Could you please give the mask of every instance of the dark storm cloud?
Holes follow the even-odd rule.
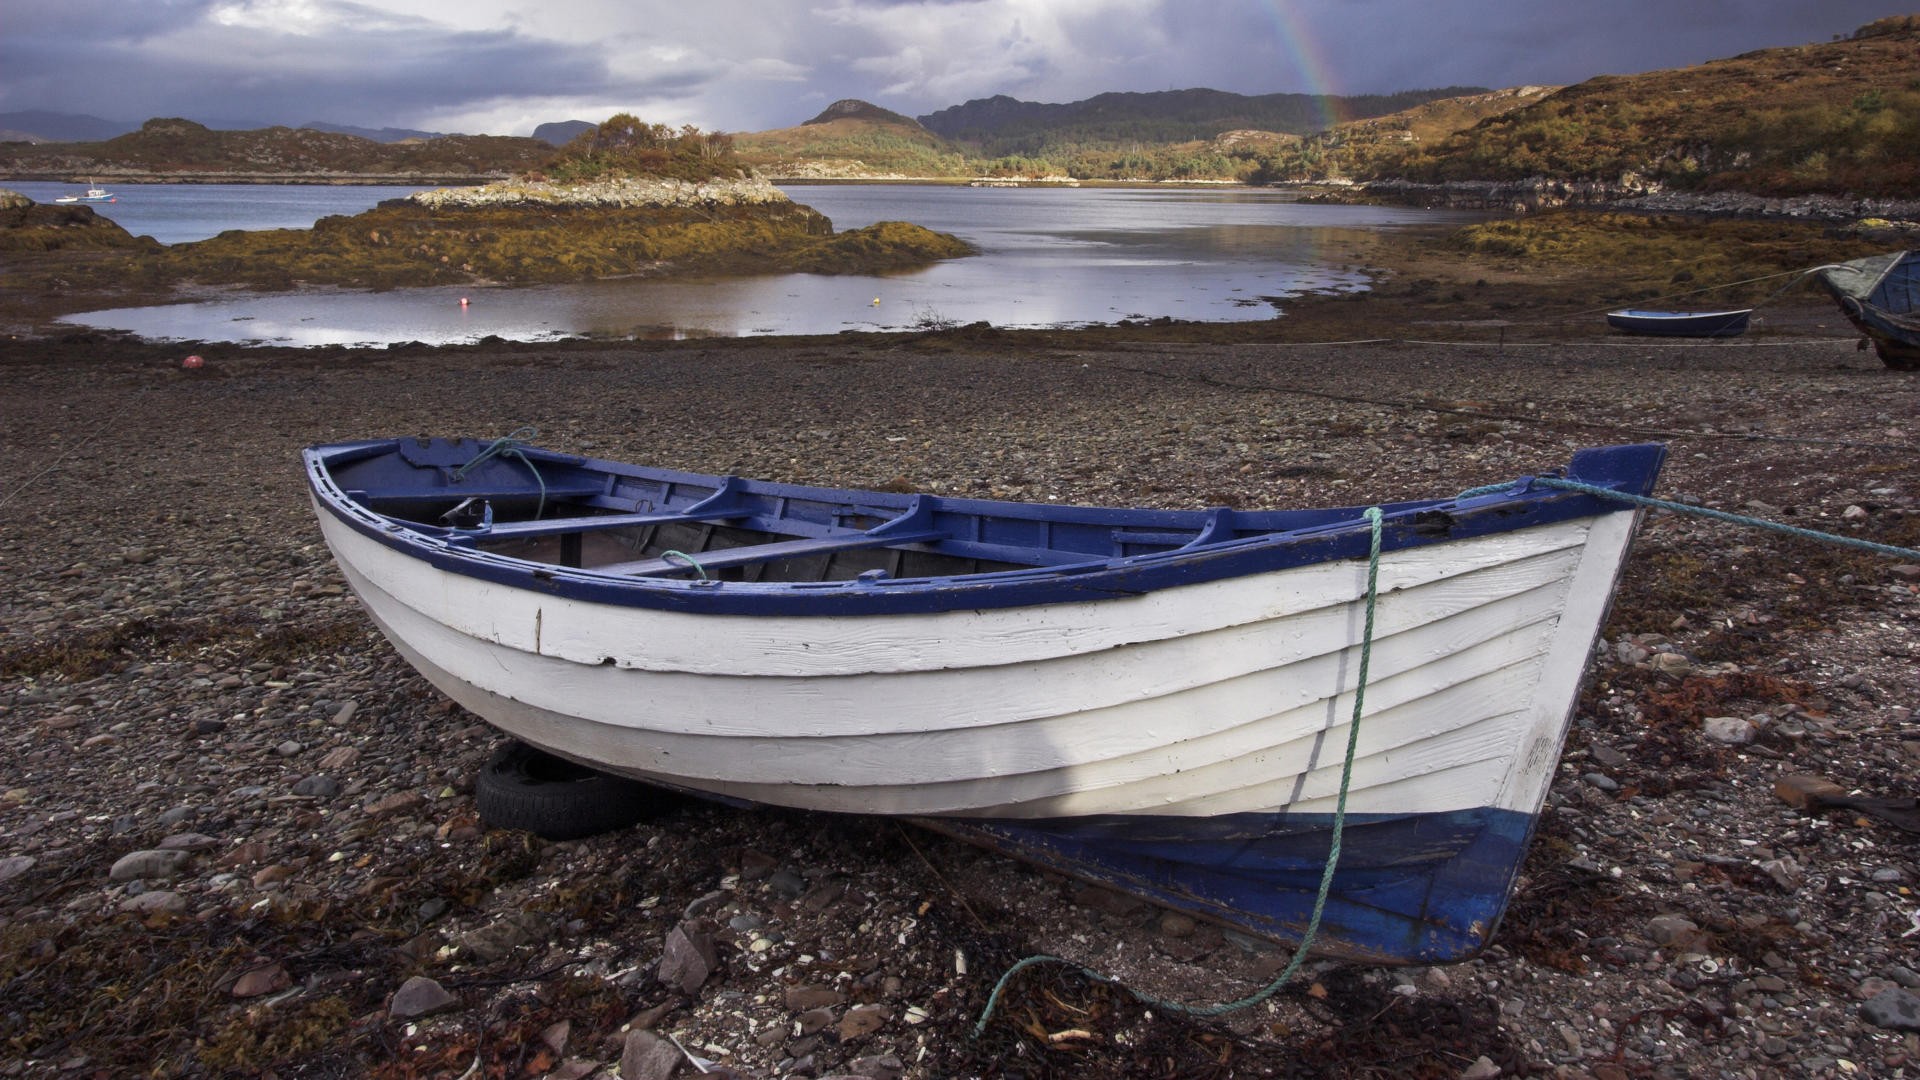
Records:
[[[217,127],[314,121],[389,124],[398,116],[484,108],[499,101],[590,96],[641,98],[682,96],[713,79],[715,71],[681,70],[613,77],[604,43],[572,44],[534,38],[512,30],[460,31],[420,18],[391,15],[365,5],[294,3],[238,5],[204,2],[166,4],[175,22],[149,16],[81,34],[68,17],[47,17],[55,8],[35,7],[41,16],[16,20],[9,2],[0,51],[0,110],[45,108],[133,121],[155,115],[185,116]],[[92,2],[94,8],[141,12],[148,6]]]

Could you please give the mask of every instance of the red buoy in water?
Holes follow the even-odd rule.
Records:
[[[192,370],[201,368],[204,364],[203,358],[196,354],[192,354],[185,357],[182,362],[181,366],[186,369]]]

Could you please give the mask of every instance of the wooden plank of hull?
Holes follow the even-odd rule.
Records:
[[[1091,653],[1143,641],[1179,638],[1354,601],[1364,594],[1365,564],[1343,561],[1294,568],[1248,588],[1246,578],[1212,584],[1203,605],[1186,589],[1032,607],[864,617],[764,616],[729,618],[576,600],[436,571],[405,553],[362,542],[353,546],[356,568],[366,577],[433,619],[481,641],[587,665],[724,676],[847,675],[1013,664]],[[1386,595],[1420,584],[1557,551],[1576,553],[1587,538],[1583,523],[1577,521],[1475,539],[1474,558],[1463,558],[1457,545],[1437,545],[1396,552],[1381,564],[1380,590]],[[348,530],[322,510],[322,529],[342,544]]]
[[[764,719],[751,731],[717,728],[712,732],[670,730],[651,715],[662,698],[632,673],[606,673],[628,684],[627,708],[568,709],[564,715],[613,727],[630,728],[654,761],[620,763],[656,768],[666,761],[683,777],[751,782],[856,784],[860,777],[895,775],[910,763],[914,785],[997,776],[1096,764],[1122,769],[1141,757],[1168,768],[1199,768],[1207,737],[1221,731],[1248,738],[1247,726],[1264,718],[1288,738],[1303,738],[1344,720],[1344,712],[1328,713],[1326,688],[1352,684],[1351,657],[1335,651],[1261,669],[1258,649],[1247,660],[1222,669],[1217,680],[1187,680],[1177,692],[1149,695],[1123,690],[1113,705],[1071,696],[1031,707],[1019,720],[976,726],[972,706],[960,699],[946,711],[919,708],[920,723],[908,730],[810,734],[807,719],[824,693],[808,693],[796,680],[764,681],[757,710]],[[1551,635],[1561,590],[1538,588],[1454,614],[1444,626],[1432,623],[1384,638],[1377,644],[1370,697],[1377,709],[1400,699],[1414,702],[1490,672],[1508,674],[1505,697],[1485,701],[1502,709],[1529,689]],[[457,680],[560,714],[553,690],[575,672],[565,661],[496,652],[491,670]],[[467,640],[375,592],[369,599],[393,631],[441,668],[471,647]],[[1010,674],[1014,668],[892,676],[894,680],[927,681],[941,694],[964,695],[968,681]],[[1382,746],[1398,736],[1427,737],[1427,725],[1411,723],[1378,731]],[[1120,666],[1149,667],[1161,649],[1124,649]],[[1268,744],[1223,746],[1220,755],[1237,759]],[[740,748],[778,745],[779,753],[740,759]],[[1055,660],[1041,668],[1070,683],[1078,677]],[[825,707],[855,709],[860,703],[837,696]],[[635,700],[647,700],[649,709],[636,715]],[[1083,767],[1079,786],[1095,786]],[[1271,638],[1284,642],[1289,630],[1283,626]],[[991,749],[990,770],[983,768],[983,751]],[[1102,664],[1103,679],[1114,665]]]
[[[1365,565],[1350,562],[1316,565],[1251,577],[1089,602],[900,617],[717,617],[571,600],[436,571],[403,553],[359,538],[323,516],[323,527],[338,551],[351,551],[354,570],[430,620],[484,644],[571,662],[585,669],[614,668],[676,676],[711,675],[727,679],[841,676],[865,677],[1030,664],[1058,658],[1091,656],[1152,642],[1189,642],[1197,637],[1287,618],[1318,617],[1287,649],[1326,652],[1344,647],[1358,633],[1354,603],[1365,593]],[[1381,592],[1396,600],[1387,618],[1428,619],[1401,594],[1468,574],[1477,575],[1473,588],[1492,591],[1531,586],[1561,575],[1580,555],[1586,523],[1573,520],[1531,530],[1391,553],[1381,564]],[[845,721],[843,731],[865,734],[892,725],[917,726],[918,718],[898,711],[886,716],[863,716]],[[716,683],[701,686],[701,731],[725,722]],[[1444,607],[1461,601],[1433,590],[1421,595]],[[1565,553],[1560,565],[1549,564],[1554,553]]]
[[[1100,708],[1127,709],[1129,696],[1136,702],[1169,696],[1173,691],[1126,678],[1127,668],[1153,665],[1103,664],[1117,648],[1109,644],[1093,655],[1095,679],[1066,680],[1083,684],[1065,697],[1075,712],[1093,717],[1078,733],[1043,732],[1032,741],[1055,755],[1051,768],[1034,769],[1048,759],[1017,762],[1015,768],[1002,768],[993,741],[982,742],[974,752],[946,755],[971,764],[973,775],[946,774],[937,784],[919,771],[931,756],[925,747],[928,708],[960,706],[956,715],[940,717],[948,727],[1015,727],[1054,714],[1044,711],[986,712],[986,723],[959,685],[930,684],[933,691],[880,700],[891,703],[876,714],[863,700],[871,694],[873,675],[808,680],[815,683],[848,682],[858,690],[814,691],[782,678],[737,681],[765,683],[756,694],[745,691],[737,705],[743,714],[750,703],[757,711],[759,727],[740,734],[703,734],[726,728],[708,727],[705,712],[715,696],[710,692],[660,696],[651,688],[663,673],[621,668],[618,664],[571,664],[454,633],[430,616],[393,597],[375,579],[359,575],[361,566],[370,566],[396,588],[433,598],[474,588],[479,591],[460,602],[476,610],[506,599],[498,594],[512,591],[415,566],[412,578],[380,566],[386,557],[406,561],[403,556],[329,522],[328,537],[355,584],[392,638],[444,689],[478,713],[533,742],[591,762],[711,792],[818,809],[906,813],[970,813],[1003,816],[1070,813],[1139,813],[1183,803],[1179,793],[1137,790],[1139,758],[1162,745],[1204,755],[1203,740],[1221,731],[1253,726],[1252,740],[1274,750],[1306,736],[1322,746],[1329,744],[1328,733],[1345,722],[1337,692],[1350,688],[1351,673],[1338,674],[1351,660],[1325,650],[1346,646],[1357,636],[1351,566],[1306,568],[1236,582],[1169,590],[1153,598],[1192,591],[1199,610],[1220,606],[1245,612],[1248,605],[1232,603],[1239,591],[1288,593],[1286,579],[1295,575],[1324,587],[1328,580],[1340,585],[1332,603],[1320,606],[1340,613],[1340,634],[1314,634],[1318,642],[1278,668],[1317,656],[1334,656],[1333,676],[1301,706],[1314,720],[1305,734],[1298,730],[1300,717],[1282,721],[1270,703],[1280,681],[1244,678],[1265,668],[1242,661],[1241,671],[1203,686],[1238,679],[1255,683],[1258,693],[1239,695],[1239,703],[1229,709],[1207,709],[1205,699],[1170,710],[1161,719],[1128,717],[1152,734],[1157,723],[1166,729],[1116,755],[1103,748],[1116,731],[1133,729],[1099,713]],[[1631,527],[1632,514],[1610,514],[1597,519],[1590,537],[1583,522],[1531,530],[1550,539],[1513,534],[1393,554],[1383,562],[1383,578],[1406,582],[1410,603],[1400,606],[1396,595],[1383,604],[1382,615],[1406,622],[1381,643],[1381,657],[1390,657],[1396,647],[1414,653],[1437,650],[1442,656],[1459,652],[1442,632],[1423,641],[1415,631],[1423,604],[1432,599],[1412,584],[1422,577],[1444,582],[1463,573],[1409,570],[1435,551],[1479,546],[1549,562],[1553,552],[1566,551],[1582,537],[1589,541],[1580,558],[1566,569],[1555,592],[1565,598],[1569,613],[1550,624],[1561,632],[1548,635],[1549,645],[1515,646],[1524,661],[1503,661],[1494,668],[1532,662],[1538,670],[1516,712],[1523,720],[1488,743],[1507,743],[1505,749],[1490,750],[1476,741],[1470,753],[1492,763],[1481,769],[1478,760],[1446,749],[1446,741],[1431,733],[1421,737],[1440,749],[1425,755],[1398,754],[1445,783],[1421,784],[1418,771],[1396,776],[1383,766],[1379,776],[1368,774],[1368,790],[1393,791],[1396,805],[1372,808],[1380,812],[1457,808],[1462,799],[1478,799],[1476,806],[1502,800],[1528,812],[1538,809],[1585,657]],[[745,764],[771,758],[786,767],[789,748],[819,738],[873,739],[889,732],[900,735],[895,752],[879,760],[869,755],[854,759],[857,768],[816,776],[811,783],[777,783],[739,769]],[[618,705],[605,717],[585,722],[568,710],[549,708],[525,699],[551,690],[554,679],[561,683],[560,697],[547,699],[555,703],[568,700],[581,686],[558,672],[573,670],[593,679],[647,677],[642,691],[629,682],[609,699]],[[972,689],[985,697],[1001,681],[1037,666],[1004,661],[970,673],[980,684]],[[843,708],[868,713],[853,726],[831,729],[815,724],[796,737],[793,715],[840,717]],[[540,676],[511,679],[488,690],[483,674],[503,664],[535,663]],[[1303,783],[1297,793],[1264,796],[1268,808],[1288,805],[1281,798],[1326,798],[1324,772],[1309,794]],[[1089,688],[1107,691],[1112,680],[1123,679],[1122,691],[1089,713],[1085,701]],[[1406,661],[1375,668],[1384,686],[1396,677],[1395,666],[1404,666],[1411,681],[1426,665]],[[686,768],[702,740],[722,749],[706,753],[716,761],[702,769]],[[839,619],[793,619],[814,635],[829,633]],[[1257,774],[1223,779],[1225,790],[1260,789]],[[899,724],[898,701],[918,702],[916,726]],[[975,613],[987,625],[1020,617],[1021,609]],[[939,664],[938,643],[919,640],[917,647],[934,652],[918,658],[920,668]],[[1183,813],[1216,813],[1221,807],[1191,803],[1196,793],[1187,791]],[[1448,684],[1436,683],[1404,692],[1410,701],[1435,694]],[[1214,729],[1188,727],[1186,718],[1226,717]],[[681,724],[679,731],[634,730],[618,724]],[[1264,639],[1251,635],[1261,648],[1284,646],[1289,635],[1282,633]],[[944,615],[877,620],[905,625],[945,619]],[[953,680],[961,675],[937,669],[920,673],[920,679]],[[1111,610],[1135,600],[1112,600],[1077,606]],[[1537,617],[1505,635],[1517,641],[1526,636],[1519,629],[1543,624]],[[1058,677],[1033,678],[1028,689],[1042,691]],[[1080,643],[1102,644],[1096,632],[1082,632]],[[630,620],[650,613],[607,608]],[[1058,774],[1035,786],[1031,778],[1037,771]],[[1450,722],[1434,713],[1437,732],[1444,732]],[[715,619],[735,626],[757,620]],[[630,639],[643,642],[659,638],[641,633]],[[1285,774],[1277,760],[1260,762]],[[855,637],[872,637],[874,628],[863,628]],[[1158,782],[1167,774],[1165,769],[1148,777]],[[1019,701],[1020,695],[1000,695],[1003,701]],[[1564,535],[1569,527],[1582,536],[1571,539]],[[836,656],[826,667],[831,672],[841,661]],[[1394,755],[1374,754],[1384,764]],[[1454,773],[1471,773],[1471,784]],[[1261,731],[1260,724],[1276,729],[1270,734]],[[693,741],[674,742],[676,734]],[[1468,603],[1465,608],[1494,606]],[[1390,736],[1380,746],[1393,746]]]
[[[1134,705],[1147,707],[1198,688],[1223,685],[1253,674],[1318,661],[1315,681],[1271,692],[1310,700],[1331,689],[1349,689],[1355,673],[1338,648],[1353,629],[1339,609],[1219,633],[1117,647],[1092,654],[1031,663],[863,675],[799,677],[708,676],[587,666],[476,642],[394,600],[384,616],[440,665],[482,688],[588,720],[708,738],[861,738],[992,727]],[[1434,588],[1457,594],[1445,618],[1415,618],[1424,595],[1399,594],[1383,606],[1376,678],[1385,678],[1433,653],[1519,630],[1558,611],[1562,590],[1540,586],[1508,597],[1488,596],[1457,580]]]

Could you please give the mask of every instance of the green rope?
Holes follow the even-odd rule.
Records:
[[[1703,517],[1736,525],[1757,528],[1810,540],[1855,548],[1895,557],[1920,559],[1920,550],[1884,544],[1807,529],[1745,515],[1624,492],[1569,479],[1550,477],[1534,477],[1529,480],[1534,485],[1578,492],[1644,507]],[[1459,499],[1511,490],[1515,483],[1502,483],[1475,488],[1459,494]]]
[[[684,552],[674,549],[669,549],[662,552],[660,557],[663,561],[672,558],[677,558],[682,560],[698,574],[700,580],[709,580],[709,574],[694,557]]]
[[[469,461],[454,471],[453,481],[463,481],[469,471],[495,456],[510,456],[516,458],[530,470],[539,487],[539,498],[534,519],[538,519],[543,515],[547,491],[543,476],[533,462],[520,448],[522,443],[537,436],[537,428],[525,425],[504,437],[495,440]]]
[[[1378,573],[1383,533],[1383,511],[1377,506],[1368,508],[1363,515],[1370,526],[1370,547],[1367,577],[1365,616],[1353,708],[1331,832],[1330,848],[1308,924],[1287,967],[1256,993],[1234,1001],[1208,1006],[1194,1006],[1163,999],[1126,987],[1110,977],[1066,959],[1048,955],[1031,956],[1018,961],[999,979],[971,1033],[977,1039],[984,1031],[1006,987],[1014,976],[1028,967],[1048,962],[1072,966],[1083,976],[1097,982],[1118,986],[1146,1005],[1194,1017],[1214,1017],[1257,1005],[1271,998],[1291,980],[1306,959],[1318,932],[1341,853],[1343,832],[1367,682],[1378,594]]]

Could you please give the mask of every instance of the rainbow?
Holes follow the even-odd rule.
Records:
[[[1349,119],[1340,108],[1339,95],[1329,64],[1317,48],[1305,22],[1295,10],[1296,4],[1290,0],[1260,0],[1258,5],[1271,20],[1280,57],[1306,82],[1305,92],[1313,96],[1318,103],[1320,127],[1324,130]]]

